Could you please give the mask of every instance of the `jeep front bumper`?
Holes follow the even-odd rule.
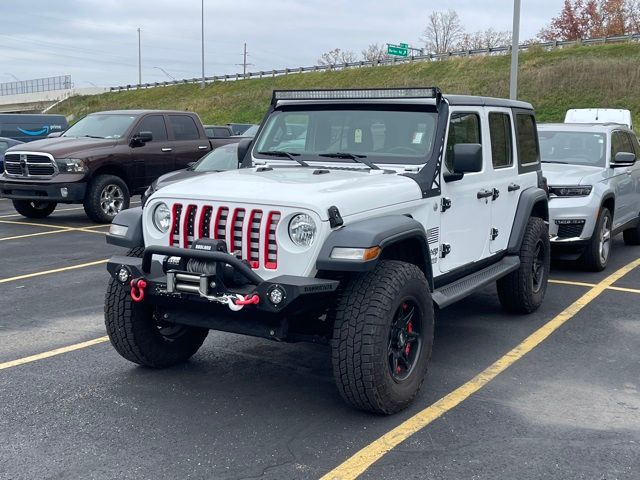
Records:
[[[108,262],[107,269],[112,277],[130,291],[135,302],[158,308],[163,321],[282,340],[287,339],[287,318],[310,310],[338,288],[339,281],[332,280],[283,275],[267,280],[262,279],[244,262],[232,255],[222,252],[154,246],[146,248],[142,258],[123,256],[113,256]],[[191,259],[204,261],[221,267],[207,273],[196,273],[185,269],[186,262]],[[234,286],[224,279],[230,271],[245,278],[242,285]]]

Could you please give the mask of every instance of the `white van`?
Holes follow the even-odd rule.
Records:
[[[567,111],[565,118],[564,123],[615,123],[624,125],[633,130],[632,118],[630,110],[622,109],[611,109],[590,108],[586,109],[571,109]]]

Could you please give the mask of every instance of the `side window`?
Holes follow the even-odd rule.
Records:
[[[620,131],[616,131],[612,133],[612,143],[611,160],[613,160],[616,154],[620,152],[626,152],[633,153],[634,151],[630,139],[626,133]]]
[[[535,121],[533,115],[520,113],[516,115],[517,146],[520,165],[527,165],[537,163],[539,162],[539,149]]]
[[[511,120],[509,114],[494,112],[489,113],[489,126],[491,143],[492,163],[494,168],[499,168],[508,167],[513,165],[513,154],[512,139]]]
[[[185,115],[169,115],[169,119],[174,133],[175,140],[198,140],[200,136],[197,126],[192,117]]]
[[[230,134],[228,129],[224,128],[214,128],[214,136],[217,138],[226,138],[230,137]]]
[[[137,132],[147,131],[151,132],[153,136],[153,141],[166,141],[168,137],[165,123],[163,115],[152,115],[144,118],[139,125]]]
[[[450,120],[449,131],[446,150],[445,165],[450,172],[453,172],[452,162],[453,156],[453,149],[456,144],[466,143],[481,144],[480,119],[478,113],[452,113]]]
[[[640,157],[640,142],[639,144],[638,139],[633,133],[629,134],[634,151],[637,157]],[[0,149],[1,151],[1,146]]]

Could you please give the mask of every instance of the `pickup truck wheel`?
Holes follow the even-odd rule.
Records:
[[[500,303],[507,311],[515,313],[530,313],[538,309],[544,298],[547,286],[550,267],[550,247],[548,229],[543,219],[532,216],[527,225],[520,252],[520,268],[497,281],[497,290]]]
[[[130,361],[144,366],[156,368],[165,368],[185,361],[195,354],[207,337],[208,330],[194,327],[169,324],[163,324],[157,321],[154,310],[148,306],[141,303],[135,303],[131,298],[129,290],[114,279],[110,279],[105,299],[105,325],[112,345],[121,356]],[[136,257],[140,257],[145,249],[132,249],[127,255]]]
[[[125,182],[119,177],[112,175],[98,175],[90,184],[84,202],[84,209],[88,217],[94,221],[100,223],[110,223],[116,215],[116,214],[125,209],[129,208],[130,200],[130,196],[128,188]]]
[[[588,270],[598,272],[604,270],[608,263],[610,256],[612,244],[612,217],[610,212],[607,208],[603,208],[600,213],[591,239],[584,252],[580,260],[583,266]]]
[[[392,414],[405,408],[412,402],[422,385],[432,351],[434,322],[433,304],[428,284],[422,271],[414,265],[397,261],[381,261],[374,270],[351,278],[340,295],[334,314],[335,319],[332,346],[332,355],[334,376],[341,395],[347,402],[360,409],[383,414]]]
[[[27,218],[33,218],[35,219],[48,217],[55,209],[58,203],[54,202],[41,201],[19,200],[13,200],[13,204],[16,211]]]
[[[626,245],[640,245],[640,219],[636,227],[629,229],[623,231],[623,238]]]

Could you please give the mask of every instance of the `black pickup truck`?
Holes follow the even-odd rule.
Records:
[[[183,168],[196,161],[212,148],[199,117],[192,112],[145,110],[122,110],[93,113],[83,118],[58,137],[45,139],[10,148],[5,154],[5,168],[0,180],[0,197],[11,198],[18,213],[30,218],[44,218],[55,210],[57,203],[82,203],[88,216],[96,222],[109,223],[118,212],[129,207],[130,196],[144,191],[151,182],[164,173]]]

